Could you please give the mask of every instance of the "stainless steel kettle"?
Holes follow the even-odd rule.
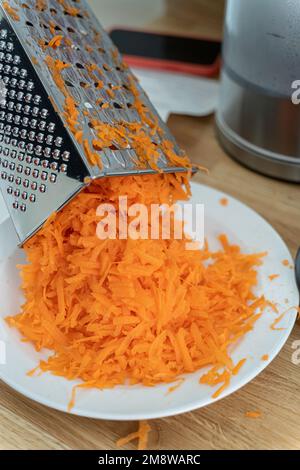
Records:
[[[300,183],[300,19],[300,0],[227,0],[223,50],[223,66],[220,99],[216,117],[217,128],[220,141],[229,154],[250,168],[271,176]]]

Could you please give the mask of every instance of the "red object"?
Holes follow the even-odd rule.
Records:
[[[216,62],[212,65],[208,66],[174,61],[170,61],[166,59],[152,59],[143,57],[127,55],[123,55],[123,56],[128,65],[133,67],[137,67],[167,71],[190,74],[200,76],[212,77],[217,75],[219,73],[221,61],[219,57]]]

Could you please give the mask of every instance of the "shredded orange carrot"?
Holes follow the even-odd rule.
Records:
[[[67,98],[68,94],[66,87],[65,82],[61,74],[63,70],[70,67],[70,64],[65,63],[58,59],[54,59],[50,56],[45,57],[45,61],[50,71],[57,86],[65,96]]]
[[[181,378],[179,379],[178,379],[177,383],[174,385],[168,388],[168,394],[171,393],[173,393],[175,391],[184,383],[185,379]]]
[[[271,274],[273,275],[269,275],[269,280],[272,281],[280,277],[280,275],[278,274]]]
[[[49,41],[48,46],[49,47],[53,47],[51,48],[56,49],[60,46],[63,39],[63,36],[61,35],[56,35]]]
[[[282,261],[283,266],[288,267],[290,266],[290,264],[289,260],[286,259]]]
[[[262,412],[258,410],[256,411],[249,411],[245,412],[245,416],[248,418],[252,419],[256,419],[262,417]]]
[[[261,358],[262,361],[268,361],[269,359],[269,355],[268,354],[264,354]]]
[[[4,1],[2,4],[3,7],[9,15],[14,21],[19,21],[20,19],[20,15],[19,17],[18,10],[15,8],[11,7],[7,1]]]
[[[116,442],[118,447],[122,447],[134,440],[138,439],[138,450],[145,450],[147,447],[148,437],[149,433],[151,430],[151,428],[147,421],[140,421],[139,424],[139,428],[137,432],[130,433],[129,435],[125,437],[120,439]]]
[[[92,149],[90,148],[88,140],[84,139],[86,140],[83,140],[83,145],[85,152],[87,158],[91,165],[98,165],[100,168],[101,166],[101,160],[99,155],[98,154],[98,153],[92,151]]]
[[[106,178],[95,181],[59,212],[33,237],[24,246],[29,263],[21,267],[22,284],[25,300],[20,314],[6,319],[10,325],[18,328],[26,340],[31,341],[38,350],[48,347],[54,354],[40,364],[40,369],[71,379],[81,379],[84,387],[107,388],[126,383],[140,383],[148,386],[175,381],[185,373],[198,371],[205,366],[211,366],[210,372],[201,378],[201,383],[222,388],[213,395],[218,396],[229,384],[231,376],[237,373],[245,361],[233,364],[228,349],[249,331],[269,303],[263,298],[256,298],[253,291],[257,281],[257,268],[262,262],[263,254],[242,254],[238,246],[230,244],[225,235],[220,236],[222,249],[212,253],[207,245],[200,251],[186,251],[186,238],[178,240],[172,235],[170,240],[160,239],[99,239],[96,234],[99,218],[96,213],[99,204],[108,202],[114,205],[119,216],[118,196],[125,195],[128,199],[128,206],[143,202],[149,209],[151,204],[170,204],[187,198],[191,195],[186,174],[158,174],[151,175]]]
[[[225,197],[220,199],[220,203],[222,206],[226,206],[230,203],[229,202],[228,198]]]
[[[240,370],[246,361],[245,357],[244,359],[240,360],[236,366],[232,369],[232,375],[237,375]]]
[[[36,3],[35,8],[39,11],[43,12],[47,8],[47,4],[46,0],[36,0]]]

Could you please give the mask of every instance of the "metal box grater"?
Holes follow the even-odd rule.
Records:
[[[135,150],[128,145],[114,144],[97,151],[101,157],[102,168],[90,162],[82,142],[87,142],[91,149],[96,132],[91,125],[91,118],[107,124],[124,122],[141,125],[145,133],[157,147],[159,154],[158,167],[165,172],[186,171],[185,165],[180,166],[181,151],[140,86],[134,82],[143,106],[159,125],[153,128],[143,118],[134,105],[136,97],[129,85],[134,79],[130,70],[124,67],[120,55],[84,0],[28,0],[22,1],[15,0],[7,2],[0,2],[0,187],[21,245],[34,234],[51,214],[61,208],[93,179],[106,176],[153,173],[154,169],[140,162]],[[66,92],[76,101],[81,135],[80,141],[71,131],[65,111],[66,100]],[[159,147],[162,140],[170,140],[179,159],[179,166],[172,165]],[[69,66],[61,72],[63,87],[47,65],[47,57],[66,62]],[[48,45],[55,35],[62,36],[66,43],[54,49]],[[103,85],[99,90],[96,80]],[[91,73],[91,64],[97,65]]]

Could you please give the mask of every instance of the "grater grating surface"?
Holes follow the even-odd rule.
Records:
[[[60,209],[92,179],[107,176],[148,173],[158,171],[186,171],[189,166],[188,160],[181,152],[165,124],[161,120],[145,94],[130,71],[122,62],[121,57],[108,36],[102,29],[84,0],[32,0],[22,1],[15,0],[8,2],[0,0],[0,186],[21,244],[35,233],[52,213]]]

